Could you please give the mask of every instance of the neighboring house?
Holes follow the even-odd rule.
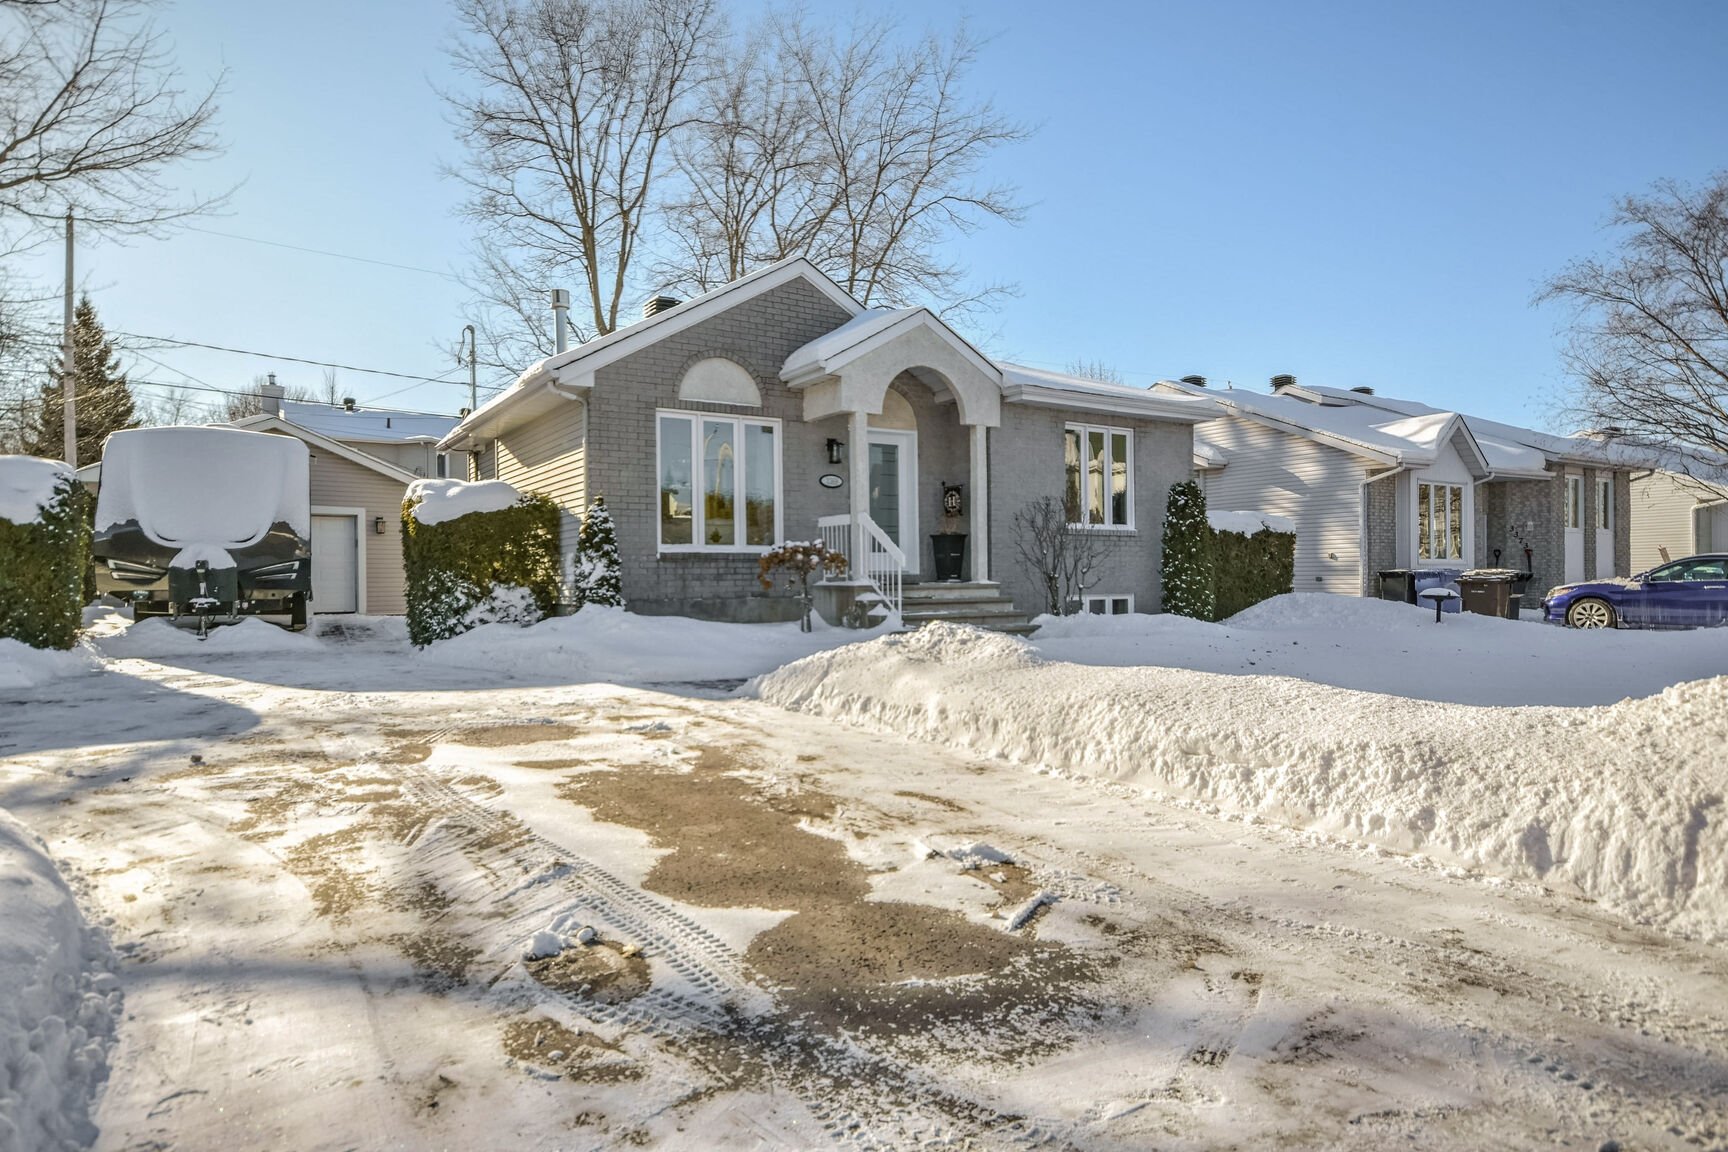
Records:
[[[1160,536],[1168,489],[1190,475],[1193,425],[1219,414],[1211,398],[1167,395],[996,363],[925,309],[867,310],[804,259],[792,258],[686,302],[651,301],[644,320],[533,365],[509,389],[467,417],[439,448],[473,453],[480,478],[498,478],[551,497],[564,512],[563,543],[568,567],[581,514],[592,498],[604,497],[616,520],[624,589],[632,611],[743,620],[787,619],[796,611],[781,589],[765,594],[756,580],[758,556],[781,541],[825,538],[853,559],[853,582],[871,581],[890,603],[904,580],[908,607],[926,596],[951,596],[950,609],[972,593],[1002,613],[1001,595],[1025,615],[1045,610],[1043,592],[1017,560],[1013,519],[1027,503],[1044,495],[1068,500],[1106,548],[1087,594],[1111,608],[1153,611],[1159,603]],[[948,527],[967,534],[964,577],[982,588],[930,590],[935,563],[929,536]],[[959,511],[945,515],[944,496],[951,489]]]
[[[1634,473],[1630,487],[1631,508],[1630,571],[1643,572],[1665,561],[1699,553],[1728,551],[1728,479],[1705,478],[1659,470]]]
[[[1525,547],[1538,590],[1564,582],[1629,573],[1630,468],[1625,454],[1609,443],[1585,437],[1561,437],[1357,390],[1305,386],[1281,376],[1270,394],[1237,389],[1211,389],[1189,382],[1160,382],[1157,392],[1210,397],[1228,414],[1198,431],[1194,466],[1211,506],[1281,514],[1297,522],[1295,590],[1375,595],[1380,571],[1395,568],[1525,567]]]
[[[306,442],[311,452],[310,475],[314,613],[402,614],[405,610],[400,515],[406,488],[414,479],[438,474],[437,440],[457,424],[458,417],[376,411],[283,399],[281,386],[267,385],[260,389],[266,411],[234,422],[241,429],[294,436]]]

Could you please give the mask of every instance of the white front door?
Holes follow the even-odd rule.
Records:
[[[312,580],[313,592],[312,610],[317,613],[352,613],[358,610],[358,549],[359,517],[352,515],[312,515],[311,522]]]
[[[1584,563],[1584,477],[1580,474],[1567,474],[1565,482],[1565,505],[1563,509],[1565,561],[1563,583],[1573,583],[1585,580]]]
[[[1595,488],[1595,579],[1602,579],[1620,575],[1616,562],[1614,541],[1615,537],[1614,525],[1613,484],[1612,478],[1599,475]]]
[[[869,516],[906,555],[906,573],[915,574],[919,571],[921,550],[918,533],[918,507],[916,434],[909,431],[871,429],[868,434]]]

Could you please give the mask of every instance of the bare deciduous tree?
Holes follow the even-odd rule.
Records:
[[[1625,197],[1617,204],[1611,225],[1626,231],[1612,257],[1575,262],[1550,281],[1537,299],[1572,304],[1575,318],[1565,358],[1578,383],[1580,413],[1596,427],[1616,429],[1619,436],[1639,445],[1662,449],[1682,472],[1711,456],[1728,455],[1728,172],[1721,172],[1697,191],[1674,181],[1658,182],[1650,195]]]
[[[1070,362],[1065,370],[1071,375],[1118,385],[1126,383],[1119,370],[1101,360],[1081,357]]]
[[[149,18],[150,0],[56,0],[52,4],[0,0],[0,217],[38,226],[55,222],[72,206],[82,222],[105,231],[148,231],[212,205],[210,199],[181,199],[162,182],[166,169],[181,162],[212,156],[217,149],[213,129],[219,83],[192,95],[182,90],[164,39]]]
[[[1044,496],[1028,503],[1015,513],[1013,520],[1014,541],[1017,555],[1023,567],[1044,591],[1048,614],[1061,616],[1079,611],[1083,605],[1085,589],[1092,585],[1092,575],[1101,556],[1101,537],[1095,532],[1072,524],[1070,514],[1063,501],[1053,496]]]
[[[511,372],[549,352],[546,290],[565,278],[588,299],[581,335],[603,335],[619,326],[621,300],[648,286],[699,294],[787,256],[805,255],[866,305],[898,305],[925,299],[953,316],[1010,289],[1002,285],[969,286],[948,242],[992,221],[1017,221],[1022,213],[1011,186],[979,178],[988,156],[1028,132],[962,90],[981,45],[966,27],[907,41],[891,19],[866,20],[840,33],[817,29],[798,13],[776,14],[742,37],[727,36],[709,0],[460,0],[466,39],[456,53],[457,68],[478,84],[478,94],[449,96],[471,162],[452,173],[472,191],[465,212],[478,228],[472,282],[482,307],[482,357]]]
[[[654,226],[652,198],[671,136],[686,122],[690,95],[717,46],[720,26],[713,0],[459,0],[458,13],[465,35],[453,53],[457,69],[478,85],[475,91],[446,93],[471,161],[450,171],[471,190],[464,212],[478,227],[479,282],[487,287],[493,309],[525,318],[528,301],[567,276],[575,276],[587,298],[587,334],[602,335],[615,330],[641,244]],[[543,322],[514,333],[519,349],[504,348],[521,368],[531,353],[546,353]]]

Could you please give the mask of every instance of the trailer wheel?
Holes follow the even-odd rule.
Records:
[[[307,600],[303,593],[297,593],[291,598],[290,619],[290,630],[295,631],[301,631],[306,628],[308,620]]]

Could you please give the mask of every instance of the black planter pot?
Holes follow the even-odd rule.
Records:
[[[965,549],[967,537],[966,533],[937,533],[931,535],[933,551],[934,574],[936,581],[958,581],[962,579]]]

